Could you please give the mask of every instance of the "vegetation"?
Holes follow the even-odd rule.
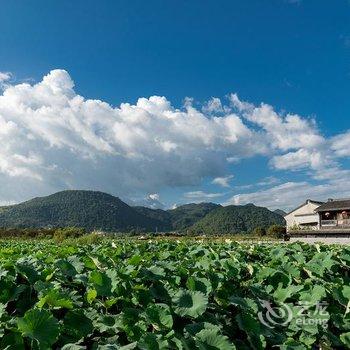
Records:
[[[196,204],[192,203],[180,206],[174,209],[168,210],[152,209],[144,207],[134,207],[139,213],[148,217],[155,220],[157,220],[162,223],[158,228],[159,231],[184,231],[190,227],[204,217],[210,212],[215,209],[222,206],[212,203],[202,203]]]
[[[350,290],[349,285],[350,247],[311,246],[304,244],[247,245],[230,242],[214,243],[201,243],[197,241],[156,241],[140,242],[103,240],[87,245],[70,241],[59,245],[41,241],[32,242],[6,241],[0,242],[0,349],[208,349],[215,350],[248,349],[286,349],[335,348],[344,349],[350,346],[349,317]],[[288,304],[293,310],[293,318],[284,323],[280,320],[271,328],[260,320],[258,315],[266,313],[262,299],[269,302],[275,307]],[[325,323],[311,323],[306,326],[296,321],[295,317],[300,313],[302,305],[307,302],[309,306],[308,311],[316,310],[320,302],[329,304],[322,317]]]
[[[261,227],[256,227],[253,231],[253,233],[254,235],[262,237],[262,236],[266,236],[267,232],[265,228]]]
[[[220,207],[212,211],[202,219],[195,224],[191,229],[192,233],[217,234],[224,234],[228,233],[233,234],[243,232],[251,232],[258,227],[265,229],[275,224],[284,225],[284,219],[278,214],[272,212],[265,208],[256,206],[252,204],[241,206],[233,206]]]
[[[108,231],[128,231],[132,229],[142,232],[154,230],[159,223],[158,222],[140,214],[118,198],[102,192],[86,191],[64,191],[46,197],[36,198],[20,204],[8,207],[4,210],[0,212],[0,226],[4,227],[19,228],[64,227],[80,227],[89,231],[102,229]]]
[[[32,228],[39,228],[45,230],[69,227],[77,227],[82,228],[89,232],[96,230],[100,230],[112,232],[128,232],[134,234],[138,234],[146,232],[169,232],[173,231],[212,234],[228,234],[253,231],[257,227],[266,228],[273,224],[284,225],[284,220],[281,216],[266,209],[252,205],[223,207],[213,203],[187,204],[171,210],[152,209],[143,207],[131,207],[116,197],[101,192],[87,191],[63,191],[47,197],[38,198],[16,205],[0,208],[0,227],[7,228],[30,228],[27,233],[30,234]]]
[[[279,209],[275,209],[277,210],[274,210],[274,212],[284,217],[287,213],[283,210]]]
[[[269,227],[267,232],[268,234],[269,235],[278,238],[284,238],[282,237],[286,234],[286,230],[285,226],[279,225],[273,225]]]
[[[221,207],[220,205],[212,203],[204,203],[194,204],[193,203],[189,204],[183,205],[169,211],[171,218],[172,226],[174,230],[185,230],[187,229],[203,218],[209,213],[215,209]]]
[[[167,211],[159,209],[152,209],[147,207],[138,206],[134,207],[133,207],[138,213],[148,218],[157,222],[157,226],[155,228],[156,230],[161,231],[168,231],[172,230],[172,219],[171,214]]]

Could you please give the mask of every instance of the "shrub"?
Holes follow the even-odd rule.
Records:
[[[30,238],[48,239],[52,238],[54,234],[55,230],[56,229],[48,228],[0,228],[0,237],[1,239],[5,238],[7,239],[18,238],[32,239]]]
[[[269,236],[271,236],[277,238],[283,238],[286,233],[286,228],[285,226],[277,225],[273,225],[269,227],[267,232]]]
[[[81,244],[86,244],[90,245],[91,244],[95,244],[102,241],[103,240],[105,236],[95,232],[92,233],[83,235],[77,239],[76,238],[76,243]]]
[[[86,233],[85,229],[81,228],[73,227],[66,227],[68,228],[64,228],[58,229],[56,230],[53,237],[56,242],[61,242],[66,239],[71,238],[77,238],[82,236],[86,234]]]
[[[265,236],[267,233],[265,228],[261,227],[257,227],[253,230],[253,234],[257,236]]]

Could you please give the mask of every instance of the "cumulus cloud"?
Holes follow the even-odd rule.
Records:
[[[226,109],[226,107],[222,105],[222,103],[220,99],[216,97],[213,97],[202,107],[202,111],[205,113],[217,113],[224,112],[224,109]]]
[[[328,157],[323,153],[319,151],[315,150],[310,150],[302,148],[297,151],[288,153],[283,155],[275,156],[272,158],[271,163],[276,169],[285,170],[297,170],[305,168],[319,169],[324,166],[328,163]]]
[[[212,184],[215,184],[224,187],[229,188],[230,186],[230,179],[231,181],[234,177],[234,175],[227,175],[229,176],[221,177],[217,177],[212,180]]]
[[[332,143],[331,147],[337,156],[342,157],[349,157],[350,155],[350,131],[347,132],[339,135],[338,135],[333,138],[332,139]]]
[[[187,97],[183,106],[177,108],[164,96],[141,97],[134,103],[123,103],[116,107],[100,100],[87,99],[76,93],[73,80],[65,70],[53,70],[37,83],[28,82],[13,84],[9,73],[0,73],[3,91],[0,98],[0,201],[16,201],[69,188],[95,189],[109,192],[128,199],[137,197],[160,202],[156,194],[164,188],[199,185],[206,178],[211,178],[215,184],[228,188],[232,175],[226,177],[228,171],[242,160],[258,155],[266,156],[272,168],[278,170],[314,170],[312,177],[321,181],[329,181],[334,174],[326,172],[325,168],[336,170],[345,176],[336,158],[349,156],[349,133],[326,139],[321,133],[314,120],[293,114],[277,113],[271,105],[263,103],[257,106],[239,99],[236,94],[230,95],[228,104],[223,103],[219,98],[212,98],[201,108],[196,108],[193,100]],[[190,199],[206,199],[219,198],[223,194],[201,191],[191,191],[184,196]]]
[[[304,182],[287,182],[270,188],[249,193],[236,194],[225,203],[239,205],[250,203],[268,207],[272,209],[292,209],[297,205],[302,203],[308,198],[316,200],[326,200],[329,198],[342,198],[350,196],[350,190],[347,179],[344,177],[340,179],[320,184],[312,184],[306,181]]]
[[[150,194],[145,197],[141,198],[139,198],[127,199],[128,204],[132,206],[145,206],[154,209],[165,209],[166,205],[165,204],[161,202],[160,195],[156,193],[152,194]]]
[[[18,178],[22,181],[37,181],[39,187],[47,192],[64,188],[95,188],[126,196],[139,192],[151,193],[168,186],[172,187],[197,184],[205,177],[215,177],[224,173],[227,165],[227,159],[249,157],[266,152],[262,138],[253,130],[247,127],[239,116],[233,113],[227,113],[223,116],[209,116],[193,107],[191,101],[187,100],[184,108],[176,109],[166,97],[154,96],[147,98],[139,98],[135,104],[123,103],[117,108],[100,100],[86,99],[75,92],[73,80],[65,70],[53,70],[39,82],[35,84],[24,83],[6,86],[0,98],[0,138],[3,146],[0,152],[0,185],[14,183],[9,179]],[[22,198],[31,195],[29,189],[27,194],[23,193]],[[3,189],[0,195],[5,196]]]
[[[231,94],[230,99],[232,104],[238,111],[242,113],[243,117],[247,120],[262,128],[266,133],[265,137],[268,137],[272,147],[276,150],[284,151],[301,148],[312,149],[322,146],[325,140],[317,128],[315,120],[311,119],[306,119],[294,114],[278,114],[271,105],[263,103],[257,107],[249,103],[241,101],[236,94]]]

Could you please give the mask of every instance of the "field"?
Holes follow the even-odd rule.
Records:
[[[233,349],[270,349],[274,347],[281,349],[344,349],[350,347],[350,248],[343,246],[323,246],[292,243],[249,244],[226,241],[190,241],[164,240],[160,241],[104,240],[91,244],[69,242],[60,244],[49,241],[0,241],[0,349],[9,349],[175,349],[226,350]]]

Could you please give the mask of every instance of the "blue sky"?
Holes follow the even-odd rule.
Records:
[[[12,130],[0,135],[8,148],[0,152],[0,203],[14,202],[66,188],[88,188],[108,191],[125,199],[157,205],[159,201],[168,207],[176,203],[207,200],[223,203],[243,204],[249,202],[276,208],[288,208],[305,200],[307,195],[319,199],[329,196],[348,196],[350,192],[346,179],[348,175],[350,138],[348,134],[350,107],[350,5],[348,1],[211,1],[14,1],[2,2],[0,16],[0,70],[3,74],[3,95],[0,107],[4,130]],[[233,112],[253,134],[249,136],[236,130],[238,141],[221,142],[233,129],[215,124],[199,124],[196,118],[176,124],[177,138],[161,130],[158,112],[141,104],[137,108],[152,114],[152,130],[145,127],[148,121],[141,117],[130,124],[123,119],[123,128],[110,136],[104,128],[116,129],[111,118],[120,112],[91,112],[98,120],[91,121],[82,111],[77,120],[66,113],[62,104],[39,95],[34,87],[53,71],[66,73],[51,75],[46,86],[73,80],[76,87],[59,90],[65,96],[83,96],[84,100],[97,99],[118,110],[123,102],[136,107],[138,99],[164,95],[174,109],[185,110],[192,98],[191,106],[209,119],[225,118]],[[186,129],[193,122],[193,132],[201,132],[204,138],[193,144]],[[40,105],[40,115],[20,108],[21,104]],[[204,109],[213,97],[220,98],[221,108]],[[280,117],[279,134],[275,124],[265,122],[274,112]],[[236,92],[240,102],[246,101],[251,107],[242,109],[229,96]],[[282,145],[283,133],[290,135],[292,129],[294,134],[288,145]],[[286,122],[287,113],[298,115],[300,121]],[[213,142],[205,141],[205,125],[217,136],[207,135]],[[261,103],[271,106],[272,112],[263,114]],[[41,113],[48,106],[52,107],[52,116]],[[24,94],[19,84],[27,84],[28,90]],[[134,120],[132,108],[125,120]],[[9,141],[17,137],[22,141],[13,145]],[[316,138],[315,142],[298,142],[303,139]],[[324,174],[325,169],[334,169],[335,174]],[[261,141],[251,145],[251,140],[262,137]],[[89,132],[94,135],[94,140],[86,139]],[[163,119],[168,109],[162,107]],[[130,132],[128,140],[119,141]],[[161,144],[164,154],[157,149]],[[30,140],[24,143],[23,135]]]

